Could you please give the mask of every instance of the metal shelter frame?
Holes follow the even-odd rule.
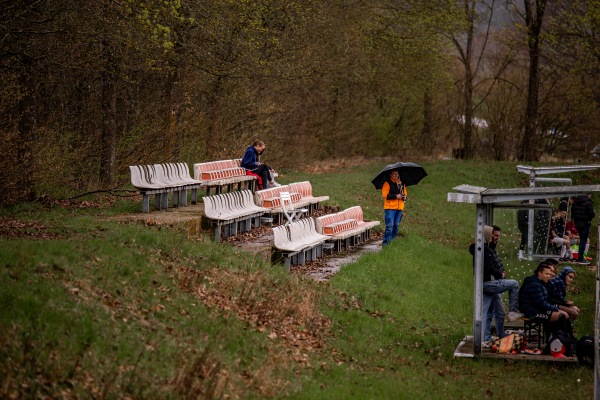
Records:
[[[561,166],[537,167],[518,165],[517,168],[518,172],[529,174],[529,187],[531,188],[536,187],[536,182],[547,182],[560,183],[568,185],[572,185],[572,178],[549,178],[539,177],[539,175],[547,175],[551,174],[576,172],[599,169],[600,165],[581,165]],[[527,259],[531,260],[537,255],[533,254],[534,230],[534,211],[529,208],[528,225]],[[543,254],[544,259],[548,254]]]
[[[461,185],[452,189],[457,193],[448,193],[447,201],[457,203],[468,203],[476,205],[476,221],[474,267],[474,311],[473,334],[473,354],[477,356],[481,354],[483,289],[483,265],[484,225],[493,225],[493,208],[501,208],[507,203],[528,200],[568,197],[584,195],[600,191],[600,185],[561,186],[557,187],[540,187],[492,189],[468,185]],[[600,320],[599,293],[600,289],[600,269],[598,263],[600,252],[600,248],[597,252],[596,285],[595,302],[596,306],[595,319],[595,355],[594,394],[596,399],[600,398],[599,358],[598,347],[600,335],[600,328],[598,324]],[[600,226],[598,232],[600,244]]]

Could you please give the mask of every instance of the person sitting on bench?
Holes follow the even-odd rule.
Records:
[[[570,266],[566,266],[559,275],[551,279],[547,286],[549,301],[558,305],[560,309],[567,312],[572,320],[575,320],[579,314],[580,310],[577,306],[574,306],[572,301],[566,299],[567,288],[572,282],[577,274]]]
[[[549,239],[549,244],[557,246],[560,250],[560,261],[572,261],[572,255],[570,245],[570,238],[566,230],[566,224],[567,204],[561,203],[558,210],[553,214],[551,221],[551,225]]]
[[[523,315],[517,311],[518,296],[519,286],[517,281],[512,279],[506,279],[506,273],[502,261],[497,253],[496,248],[498,242],[501,236],[501,229],[497,226],[486,226],[484,228],[484,243],[483,250],[484,254],[483,289],[483,303],[482,316],[485,318],[483,328],[483,340],[485,348],[489,345],[492,339],[491,332],[491,327],[492,319],[494,319],[496,328],[496,334],[501,338],[507,335],[504,329],[505,310],[501,297],[502,293],[509,292],[509,310],[508,317],[509,321],[514,321],[518,319]],[[475,244],[473,243],[469,248],[470,253],[475,256]],[[473,258],[473,262],[475,265],[475,258]]]
[[[281,185],[274,181],[273,175],[274,173],[273,169],[267,165],[260,162],[260,155],[264,152],[266,145],[261,141],[255,141],[252,145],[247,148],[241,160],[241,166],[255,174],[261,178],[262,189],[266,189],[270,186],[276,187]]]
[[[537,267],[533,275],[526,277],[521,287],[519,294],[519,308],[529,320],[540,320],[544,325],[546,334],[559,331],[572,333],[572,327],[571,320],[568,313],[560,309],[558,305],[550,303],[546,286],[547,282],[552,278],[551,266],[543,262]]]

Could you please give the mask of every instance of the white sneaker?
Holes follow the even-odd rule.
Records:
[[[523,314],[519,312],[511,311],[508,314],[507,319],[511,322],[513,322],[523,317]]]
[[[269,186],[274,187],[280,187],[281,185],[275,181],[274,180],[269,182]]]

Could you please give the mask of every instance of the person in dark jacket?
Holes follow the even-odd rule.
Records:
[[[580,310],[577,306],[574,306],[572,301],[566,299],[567,288],[572,282],[577,274],[570,266],[566,266],[559,275],[551,279],[550,280],[547,285],[548,295],[550,302],[559,306],[559,309],[566,311],[572,320],[575,320],[579,314]]]
[[[521,234],[519,249],[518,257],[521,259],[525,258],[525,254],[527,253],[528,239],[529,209],[519,209],[517,212],[517,218],[518,228]],[[522,202],[527,204],[527,201]]]
[[[240,166],[259,176],[261,179],[258,186],[262,185],[262,189],[266,189],[270,186],[280,186],[273,178],[273,170],[267,165],[260,162],[260,156],[267,146],[261,141],[257,141],[250,145],[246,150],[242,158]]]
[[[501,229],[497,226],[484,226],[484,242],[483,301],[483,305],[482,314],[485,319],[483,329],[483,339],[486,344],[492,340],[491,333],[491,327],[492,319],[494,319],[496,328],[496,334],[501,338],[507,335],[504,329],[505,309],[500,295],[505,292],[509,292],[509,310],[508,317],[509,321],[515,321],[523,315],[517,311],[519,285],[516,280],[506,279],[506,274],[501,260],[496,251],[496,247],[501,235]],[[470,253],[474,256],[475,252],[475,244],[472,244],[469,249]]]
[[[567,312],[560,309],[557,304],[552,304],[549,300],[546,285],[552,277],[551,266],[543,262],[538,265],[532,276],[526,277],[521,286],[519,294],[519,310],[524,313],[525,317],[531,320],[537,319],[542,321],[545,326],[546,334],[560,330],[567,332],[572,333],[571,321]]]
[[[590,264],[585,258],[585,247],[590,233],[590,229],[592,220],[595,216],[594,207],[593,203],[591,199],[591,194],[588,195],[580,196],[573,199],[573,204],[571,210],[571,214],[576,228],[580,236],[580,250],[578,253],[578,264]]]

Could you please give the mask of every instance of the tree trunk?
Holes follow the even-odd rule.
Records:
[[[469,159],[473,158],[473,128],[472,124],[473,114],[473,87],[474,73],[471,65],[472,61],[474,29],[475,19],[475,6],[476,2],[465,0],[464,5],[465,16],[468,24],[466,46],[464,52],[461,51],[462,59],[465,70],[465,80],[463,93],[464,107],[463,141],[464,151],[464,158]],[[460,50],[460,46],[456,40],[455,42]]]
[[[18,102],[18,133],[19,131],[17,158],[17,166],[19,186],[18,193],[15,194],[20,200],[31,201],[35,200],[36,196],[35,184],[32,178],[32,172],[35,167],[35,154],[34,147],[36,139],[35,134],[36,110],[36,84],[33,73],[33,61],[31,57],[23,56],[22,59],[23,66],[20,77],[20,86],[24,94]]]
[[[432,155],[432,150],[434,147],[434,143],[432,143],[434,138],[432,130],[432,101],[429,89],[424,92],[423,101],[423,125],[422,129],[421,134],[422,143],[428,143],[428,145],[423,149],[423,153],[427,155]]]
[[[465,66],[465,76],[466,78],[464,92],[464,123],[463,130],[464,158],[469,159],[473,158],[473,127],[472,123],[473,117],[473,88],[472,75],[470,67],[467,63]]]
[[[540,35],[546,3],[546,0],[536,0],[536,6],[533,6],[531,0],[524,0],[526,19],[526,23],[528,30],[528,46],[530,63],[529,67],[528,88],[525,130],[519,158],[525,161],[539,161],[539,152],[537,148],[537,134],[539,79]]]
[[[105,67],[102,73],[101,80],[102,89],[101,100],[102,125],[101,130],[100,179],[101,185],[105,188],[113,187],[114,181],[116,142],[116,63],[113,56],[110,43],[103,41],[103,54],[105,63]]]
[[[219,158],[221,151],[222,123],[221,102],[220,97],[224,78],[219,76],[216,79],[213,86],[209,100],[209,119],[208,134],[206,138],[206,150],[208,158]]]
[[[175,66],[173,73],[168,79],[166,91],[167,91],[168,106],[166,120],[166,129],[165,140],[166,150],[165,154],[168,154],[173,161],[179,159],[179,149],[180,135],[181,119],[182,97],[179,80],[180,74],[180,68]]]

